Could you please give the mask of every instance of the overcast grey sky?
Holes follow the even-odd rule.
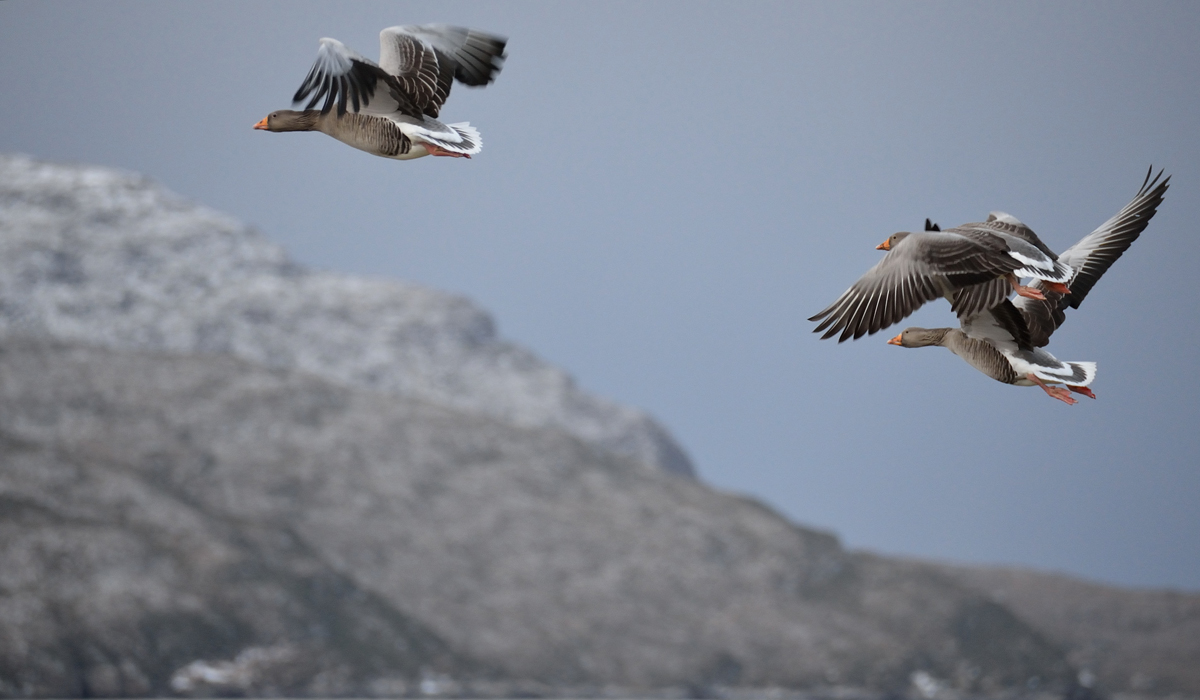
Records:
[[[450,3],[446,2],[272,3],[10,2],[0,4],[0,151],[139,170],[181,194],[254,224],[308,266],[415,281],[466,295],[494,313],[502,333],[568,370],[590,391],[649,410],[679,438],[711,485],[755,495],[801,523],[835,531],[851,547],[951,561],[1027,565],[1120,584],[1200,589],[1200,383],[1194,262],[1200,207],[1200,3]],[[1097,399],[1070,408],[1035,389],[1001,386],[940,348],[906,350],[885,345],[889,332],[843,345],[818,340],[805,319],[828,304],[879,258],[874,246],[895,231],[919,227],[927,215],[947,227],[1008,210],[1061,252],[1131,200],[1151,162],[1173,175],[1171,190],[1148,230],[1069,317],[1048,348],[1062,359],[1098,361]],[[320,135],[253,132],[252,123],[288,104],[326,35],[375,58],[382,27],[424,21],[463,24],[510,36],[509,59],[497,82],[483,91],[456,87],[441,116],[479,127],[485,150],[473,160],[385,161]],[[938,301],[897,327],[953,325],[947,304]]]

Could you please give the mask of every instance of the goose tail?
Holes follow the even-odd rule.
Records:
[[[467,155],[474,155],[482,151],[482,139],[478,131],[467,122],[446,125],[457,134],[457,141],[450,137],[435,136],[431,134],[421,134],[421,140],[431,143],[446,150]]]
[[[1081,376],[1084,378],[1080,381],[1071,380],[1066,383],[1078,386],[1088,386],[1094,381],[1097,371],[1097,364],[1094,362],[1067,362],[1066,364],[1074,370],[1076,376]]]
[[[1035,370],[1035,374],[1045,381],[1054,382],[1075,386],[1088,386],[1095,380],[1097,372],[1097,364],[1093,362],[1062,362],[1060,367],[1039,367]]]

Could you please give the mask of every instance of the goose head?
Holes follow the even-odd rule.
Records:
[[[922,347],[934,345],[942,345],[946,335],[951,329],[946,328],[936,329],[928,329],[916,327],[910,327],[888,341],[888,345],[895,345],[903,347]]]
[[[877,250],[890,251],[903,239],[910,235],[910,232],[897,232],[876,247]]]
[[[319,112],[315,110],[298,111],[288,110],[279,110],[271,113],[255,124],[253,128],[259,130],[266,130],[274,132],[301,131],[311,131],[315,129]]]

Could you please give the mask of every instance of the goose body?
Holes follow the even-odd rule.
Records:
[[[1042,348],[1031,346],[1022,315],[1007,298],[997,307],[963,319],[961,329],[949,328],[929,329],[914,327],[905,330],[890,340],[889,344],[910,347],[943,346],[984,374],[1000,382],[1020,386],[1039,386],[1052,397],[1070,404],[1076,403],[1070,392],[1080,393],[1095,398],[1088,386],[1095,380],[1097,368],[1095,362],[1063,362]],[[1065,384],[1064,389],[1052,384]]]
[[[905,347],[944,346],[985,374],[1000,382],[1022,386],[1040,386],[1050,397],[1072,404],[1076,403],[1070,392],[1096,397],[1089,387],[1096,375],[1096,364],[1092,362],[1062,362],[1044,349],[1051,335],[1064,321],[1066,307],[1077,308],[1095,283],[1145,229],[1163,200],[1171,177],[1161,178],[1162,172],[1151,181],[1151,171],[1134,199],[1113,217],[1058,256],[1058,261],[1069,267],[1070,273],[1063,293],[1036,280],[1033,284],[1044,292],[1042,299],[1019,297],[1014,301],[1004,300],[992,308],[960,318],[960,328],[927,329],[912,327],[889,340],[889,344]]]
[[[275,131],[320,131],[353,147],[378,156],[402,160],[432,155],[470,158],[481,150],[482,142],[479,132],[467,123],[442,124],[437,118],[455,80],[470,86],[484,86],[493,81],[504,63],[506,39],[470,29],[440,25],[390,27],[380,32],[380,63],[370,61],[333,39],[320,39],[317,58],[292,101],[309,100],[304,111],[284,110],[273,112],[254,125],[256,129]]]
[[[340,116],[315,110],[294,111],[282,110],[271,113],[254,127],[278,132],[287,131],[319,131],[355,148],[378,156],[400,160],[408,160],[428,155],[436,149],[467,157],[480,151],[481,139],[477,131],[467,123],[446,125],[429,117],[418,119],[404,115],[389,117],[349,112]]]
[[[1040,298],[1045,296],[1040,290],[1018,284],[1017,277],[1030,277],[1043,281],[1049,288],[1065,290],[1061,285],[1069,279],[1070,271],[1030,229],[1013,216],[993,211],[985,222],[971,223],[943,231],[927,220],[924,232],[897,232],[877,247],[888,254],[828,307],[808,320],[820,322],[814,332],[825,331],[822,340],[840,334],[839,342],[872,334],[905,318],[925,303],[940,298],[947,298],[960,319],[978,314],[998,304],[1014,289],[1020,294]]]

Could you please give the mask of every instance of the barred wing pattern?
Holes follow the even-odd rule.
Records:
[[[419,41],[432,48],[442,63],[449,62],[451,77],[468,86],[479,87],[490,84],[501,69],[506,56],[505,51],[507,40],[502,37],[467,28],[436,24],[424,25],[411,25],[392,27],[381,32],[381,65],[386,69],[391,69],[383,55],[383,42],[388,41],[400,41],[408,38]]]
[[[503,66],[507,39],[467,28],[442,25],[408,25],[387,28],[380,33],[380,64],[383,69],[397,77],[424,114],[435,118],[448,97],[453,79],[472,87],[486,86],[491,83]]]
[[[450,82],[442,77],[443,67],[440,63],[438,54],[430,44],[404,31],[405,27],[390,27],[380,32],[380,67],[394,77],[399,87],[408,97],[417,113],[410,116],[425,114],[431,117],[437,117],[440,108],[449,95]]]
[[[503,65],[507,39],[465,28],[442,25],[411,25],[386,28],[380,34],[380,63],[376,64],[331,38],[320,39],[317,59],[292,100],[297,103],[310,98],[305,109],[311,109],[323,100],[321,111],[327,113],[336,106],[339,117],[348,111],[387,116],[401,114],[418,118],[425,116],[436,118],[449,95],[452,83],[456,79],[469,86],[484,86],[493,81]]]

